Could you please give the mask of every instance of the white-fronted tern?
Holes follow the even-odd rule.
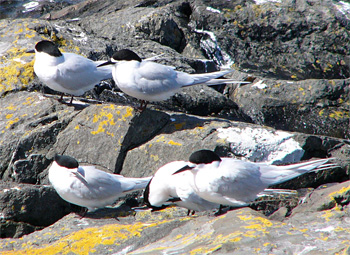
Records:
[[[144,189],[147,185],[151,178],[152,177],[138,178],[128,178],[121,175],[107,173],[107,172],[97,169],[93,166],[80,166],[76,159],[65,155],[56,155],[54,161],[49,169],[49,178],[50,182],[61,198],[73,204],[85,207],[90,211],[102,208],[108,205],[112,205],[118,198],[132,191]]]
[[[190,162],[180,161],[173,161],[159,168],[147,186],[144,193],[144,200],[147,206],[155,210],[160,210],[172,204],[177,204],[175,205],[189,209],[188,214],[189,215],[191,211],[207,211],[219,208],[218,204],[207,201],[198,196],[193,189],[194,181],[192,172],[184,170],[190,169],[195,165]]]
[[[336,167],[336,164],[326,163],[333,158],[314,160],[300,163],[285,165],[281,165],[277,166],[264,163],[255,163],[229,158],[219,158],[213,151],[207,150],[201,150],[193,153],[190,157],[190,161],[196,163],[195,167],[185,171],[191,171],[194,179],[194,189],[197,195],[206,200],[215,203],[237,207],[247,206],[259,196],[259,194],[272,185],[279,184],[311,171],[326,170]]]
[[[70,103],[72,104],[73,96],[79,96],[91,89],[102,80],[108,79],[112,78],[112,69],[109,65],[98,69],[97,66],[106,61],[93,61],[80,55],[73,53],[61,53],[57,46],[53,42],[46,40],[42,40],[35,45],[35,50],[26,52],[35,53],[34,71],[40,80],[46,85],[53,90],[72,95]]]
[[[240,207],[247,206],[257,198],[267,194],[276,194],[286,192],[291,192],[290,190],[272,189],[268,189],[272,185],[282,183],[305,173],[312,171],[324,170],[336,167],[336,165],[331,163],[326,163],[333,158],[326,159],[314,160],[301,163],[278,166],[262,163],[253,163],[231,158],[220,158],[215,152],[208,150],[201,150],[193,153],[190,157],[188,162],[184,161],[173,161],[159,168],[147,186],[144,192],[144,198],[146,205],[154,210],[160,210],[172,204],[175,204],[193,211],[207,211],[215,209],[219,209],[218,213],[221,213],[221,205],[226,205],[236,207]]]
[[[127,49],[123,49],[114,53],[111,60],[99,65],[99,67],[112,64],[114,65],[113,73],[113,78],[118,87],[125,93],[131,96],[141,100],[141,104],[140,109],[144,110],[149,100],[150,101],[160,101],[168,99],[181,89],[181,87],[190,86],[198,84],[213,85],[232,83],[250,83],[248,82],[237,81],[230,79],[216,79],[233,71],[234,70],[226,70],[209,73],[195,74],[190,74],[174,70],[174,67],[164,65],[150,61],[144,61],[133,51]]]

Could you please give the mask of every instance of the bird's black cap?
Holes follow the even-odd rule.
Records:
[[[191,163],[198,164],[207,164],[211,163],[215,161],[221,161],[220,157],[214,152],[210,150],[200,150],[191,154],[190,158],[189,156],[189,160]]]
[[[79,167],[79,164],[77,160],[72,157],[65,155],[60,155],[56,154],[54,159],[57,163],[59,165],[63,167],[69,168],[70,169],[74,169]]]
[[[136,53],[128,49],[123,49],[114,53],[112,57],[113,59],[118,61],[121,60],[131,61],[134,60],[141,62],[142,60]]]
[[[35,48],[37,52],[43,52],[55,57],[59,57],[63,55],[62,54],[58,48],[53,42],[46,40],[42,40],[36,44]]]

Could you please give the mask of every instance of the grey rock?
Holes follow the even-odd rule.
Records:
[[[293,210],[292,215],[295,215],[299,213],[305,213],[319,211],[323,211],[331,209],[338,207],[339,209],[343,209],[349,205],[350,199],[349,201],[350,190],[349,192],[350,182],[348,181],[339,184],[327,185],[323,185],[326,187],[320,187],[309,194],[304,198],[299,206]]]
[[[56,192],[52,187],[47,186],[24,184],[18,184],[6,182],[0,182],[0,207],[1,217],[0,221],[1,237],[20,237],[25,234],[31,233],[35,230],[41,229],[52,224],[67,214],[72,211],[71,205],[60,198]]]
[[[289,210],[285,207],[281,207],[270,216],[269,219],[275,221],[280,221],[284,220],[287,215],[288,211]]]
[[[286,219],[282,222],[268,219],[259,213],[248,208],[244,208],[228,212],[218,217],[209,216],[191,217],[185,217],[185,210],[175,209],[169,209],[152,214],[148,212],[138,213],[134,216],[120,217],[118,222],[113,218],[107,218],[98,220],[89,218],[79,219],[70,214],[53,225],[35,234],[28,235],[14,242],[9,239],[5,241],[0,241],[1,246],[4,251],[11,250],[25,252],[32,252],[39,251],[48,252],[52,250],[79,253],[87,250],[96,252],[100,254],[118,253],[137,254],[162,254],[170,252],[185,253],[208,253],[225,254],[235,252],[241,254],[256,253],[293,254],[307,251],[311,254],[320,254],[324,253],[333,254],[347,250],[348,233],[345,224],[349,217],[347,207],[343,211],[331,210],[319,212],[313,212],[305,214],[301,213]],[[65,246],[72,241],[74,239],[74,246]]]
[[[49,164],[42,155],[45,155],[56,141],[56,138],[60,131],[64,129],[71,120],[77,114],[74,110],[74,107],[69,107],[60,103],[53,99],[46,98],[37,93],[20,92],[7,95],[7,96],[0,100],[1,116],[0,148],[1,152],[0,159],[0,172],[3,180],[15,180],[33,183],[37,183],[36,176]],[[27,173],[33,171],[32,175]]]
[[[19,239],[0,239],[0,251],[55,253],[79,253],[94,252],[100,254],[120,253],[143,254],[178,253],[301,254],[332,254],[348,252],[349,193],[347,183],[341,183],[305,194],[309,187],[316,188],[320,185],[348,181],[350,172],[349,155],[348,127],[349,82],[348,13],[339,11],[339,3],[328,1],[286,1],[282,3],[268,2],[259,5],[252,1],[142,1],[100,1],[89,0],[58,10],[50,6],[43,13],[45,19],[8,19],[0,21],[0,96],[0,174],[2,181],[0,192],[0,237],[18,237],[28,234]],[[72,214],[63,216],[78,209],[61,200],[52,188],[41,185],[19,184],[25,182],[29,183],[48,184],[47,170],[55,153],[69,154],[83,163],[92,164],[104,170],[136,177],[151,175],[161,166],[173,160],[186,160],[193,151],[204,148],[215,150],[220,155],[247,159],[255,162],[266,161],[276,164],[300,161],[316,157],[335,157],[339,167],[332,170],[309,174],[277,187],[299,189],[295,195],[275,197],[272,201],[258,201],[249,208],[230,211],[220,217],[213,217],[212,213],[186,217],[186,209],[170,208],[160,212],[134,212],[129,208],[140,203],[137,193],[119,201],[114,207],[100,210],[81,219]],[[42,38],[51,39],[65,51],[78,53],[95,60],[108,59],[116,49],[130,48],[144,58],[165,53],[160,63],[176,66],[178,70],[194,73],[218,70],[223,64],[238,69],[227,77],[238,79],[250,79],[254,84],[213,89],[200,86],[185,89],[169,100],[155,104],[141,114],[128,106],[137,104],[136,100],[120,93],[110,81],[87,93],[70,107],[36,92],[43,87],[33,74],[33,57],[24,52]],[[92,97],[106,102],[101,103],[86,99]],[[43,93],[58,94],[45,88]],[[245,123],[252,121],[259,125]],[[298,205],[299,198],[304,202]]]
[[[239,1],[232,2],[228,1],[216,1],[215,3],[206,1],[195,1],[192,5],[192,12],[190,24],[193,30],[197,30],[202,35],[200,40],[202,48],[210,55],[217,57],[219,62],[223,55],[222,52],[228,54],[240,69],[246,69],[266,76],[287,79],[293,78],[300,79],[320,78],[333,79],[349,78],[349,33],[348,28],[349,24],[347,19],[346,12],[342,13],[334,2],[330,1],[317,2],[313,1],[286,1],[282,3],[268,2],[257,4],[253,2]],[[206,31],[214,32],[216,39],[214,43]],[[212,7],[218,11],[213,11],[207,7]],[[334,41],[339,42],[335,46]]]
[[[293,82],[285,80],[274,80],[256,79],[254,83],[242,86],[231,96],[231,99],[238,104],[241,110],[251,117],[254,122],[260,124],[274,127],[278,129],[343,138],[348,139],[350,131],[349,120],[349,104],[350,100],[349,79],[339,80],[308,80]]]
[[[44,227],[40,227],[34,226],[30,224],[22,222],[17,222],[8,220],[4,221],[5,220],[0,220],[0,238],[19,238],[26,234],[29,234],[35,231],[41,230]]]
[[[38,18],[45,13],[52,11],[59,10],[63,8],[72,4],[72,1],[68,0],[62,0],[58,2],[53,2],[48,0],[44,0],[36,3],[37,5],[30,4],[30,2],[16,1],[2,1],[2,7],[0,11],[0,19],[10,18],[14,19],[19,18]],[[83,1],[83,0],[74,1],[74,2]]]
[[[91,164],[99,165],[108,169],[115,173],[119,173],[121,169],[126,153],[135,147],[139,146],[146,141],[152,138],[159,132],[169,120],[169,116],[159,111],[146,110],[140,114],[130,107],[117,106],[111,103],[106,105],[95,105],[88,107],[81,111],[67,127],[58,135],[56,144],[51,149],[48,157],[53,158],[55,153],[69,155],[75,158],[80,162]]]
[[[13,171],[14,181],[20,183],[24,183],[35,184],[40,180],[40,176],[42,169],[44,169],[48,167],[51,162],[42,155],[38,154],[32,154],[26,159],[18,160],[14,162],[13,167]]]

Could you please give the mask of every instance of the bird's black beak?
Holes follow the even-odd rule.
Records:
[[[105,62],[97,66],[98,67],[104,66],[107,65],[115,64],[115,63],[111,61],[106,61],[108,62]]]
[[[27,50],[26,53],[35,53],[35,50],[33,49],[31,50]]]

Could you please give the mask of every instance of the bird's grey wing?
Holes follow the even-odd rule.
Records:
[[[193,74],[188,74],[183,72],[179,72],[178,75],[177,79],[179,83],[183,84],[183,86],[189,86],[197,84],[204,84],[213,79],[215,79],[233,71],[234,70],[225,70],[221,71],[213,72],[209,73]],[[218,81],[215,83],[219,83]]]
[[[56,78],[56,82],[60,84],[63,87],[70,90],[74,90],[80,87],[83,87],[95,85],[102,79],[106,79],[110,76],[111,78],[111,68],[110,71],[110,75],[106,78],[103,76],[107,76],[102,69],[97,69],[95,63],[91,60],[87,59],[82,56],[71,53],[64,53],[66,58],[64,62],[58,66],[58,74]]]
[[[208,201],[202,198],[198,195],[196,193],[194,189],[193,190],[194,182],[192,172],[186,171],[188,172],[181,172],[176,175],[174,181],[176,189],[176,195],[180,198],[182,202],[178,203],[179,206],[182,206],[188,209],[198,211],[203,211],[212,209],[218,207],[219,205]]]
[[[331,159],[320,159],[318,160],[314,160],[298,163],[286,165],[282,165],[278,166],[264,163],[258,163],[261,169],[262,179],[267,185],[272,185],[279,184],[297,177],[298,176],[317,169],[321,170],[325,170],[330,169],[337,166],[334,164],[326,164]]]
[[[97,68],[96,72],[97,72],[100,77],[101,75],[101,80],[108,79],[112,79],[113,65],[104,65],[106,66],[101,66]],[[94,63],[96,67],[101,64],[105,63],[107,61],[94,61]]]
[[[176,77],[176,72],[173,67],[167,66],[152,62],[142,62],[138,70],[141,77],[142,77],[146,80],[160,80],[172,78]]]
[[[155,94],[169,91],[173,90],[175,91],[181,87],[181,85],[177,83],[177,73],[173,67],[167,66],[152,62],[143,62],[140,66],[138,70],[138,77],[136,77],[140,87],[146,93]]]
[[[84,172],[83,176],[86,181],[85,188],[86,192],[83,192],[85,196],[91,199],[96,199],[112,197],[122,193],[121,184],[113,176],[113,175],[95,168],[94,166],[83,166]]]
[[[257,194],[266,188],[260,179],[260,171],[259,166],[253,163],[237,160],[227,159],[222,159],[222,161],[220,164],[220,174],[210,180],[209,181],[209,186],[213,187],[213,193],[224,197],[230,198],[234,200],[247,202],[255,199]]]
[[[120,182],[121,188],[123,193],[127,193],[136,190],[145,189],[152,177],[136,178],[125,177],[121,175],[114,175],[114,178]]]

